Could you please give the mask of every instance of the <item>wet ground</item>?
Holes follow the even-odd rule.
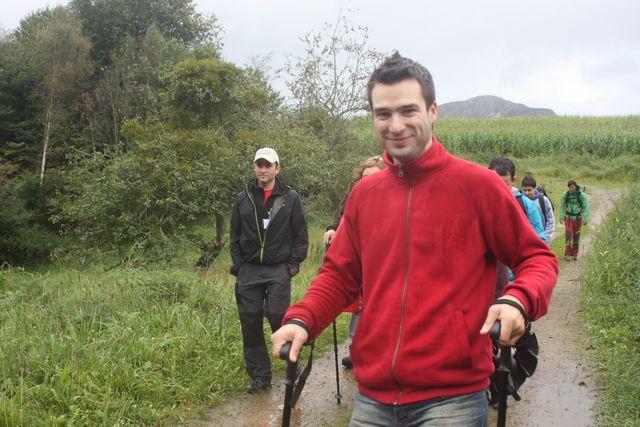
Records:
[[[580,288],[579,278],[584,268],[584,260],[580,257],[589,251],[593,233],[589,232],[581,241],[579,261],[561,261],[560,273],[549,310],[546,316],[534,323],[534,331],[539,339],[540,349],[538,368],[534,375],[522,387],[522,401],[512,402],[507,415],[507,425],[512,426],[553,427],[580,427],[595,426],[595,405],[600,384],[596,373],[588,365],[589,344],[582,331],[578,314],[580,309],[578,299]],[[613,201],[621,196],[621,191],[591,188],[588,194],[592,205],[590,228],[597,227],[613,206]],[[555,229],[557,238],[564,239],[564,229],[560,226]]]
[[[343,369],[340,364],[339,368],[340,404],[337,403],[337,389],[336,380],[335,357],[333,352],[329,352],[319,357],[314,357],[311,373],[297,404],[291,414],[291,426],[320,427],[330,427],[347,425],[351,411],[356,388],[352,375],[352,371]],[[255,395],[250,395],[243,399],[232,401],[212,409],[209,413],[209,421],[193,424],[193,426],[264,427],[281,426],[285,393],[284,378],[274,378],[272,390]],[[339,362],[346,353],[345,345],[341,345],[339,351]],[[302,356],[302,363],[306,365],[308,355],[305,350]]]
[[[583,261],[562,261],[559,278],[548,314],[533,325],[540,345],[539,361],[536,373],[521,388],[522,401],[516,402],[511,399],[507,415],[507,426],[586,427],[595,425],[594,405],[597,398],[598,378],[587,365],[589,347],[581,331],[577,314],[579,310],[579,277],[583,270]],[[313,368],[303,392],[291,415],[291,426],[320,427],[347,426],[356,389],[351,373],[340,366],[341,405],[336,404],[336,386],[334,352],[329,352],[314,359]],[[272,390],[229,402],[210,410],[208,421],[191,422],[191,426],[269,427],[281,425],[284,399],[284,378],[274,378]],[[591,228],[597,226],[612,206],[613,201],[621,195],[621,191],[615,191],[591,188],[589,194],[592,205]],[[581,243],[581,255],[588,251],[592,233],[587,233]],[[558,224],[555,234],[557,238],[564,239],[564,228]],[[496,425],[496,411],[492,409],[490,415],[490,425]],[[340,346],[340,358],[345,355],[345,346]]]

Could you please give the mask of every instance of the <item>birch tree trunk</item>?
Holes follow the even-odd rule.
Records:
[[[44,176],[46,164],[48,146],[50,137],[52,117],[53,101],[53,95],[50,91],[48,99],[46,112],[45,117],[45,127],[43,139],[43,144],[41,165],[40,172],[40,187],[42,187],[43,183]]]

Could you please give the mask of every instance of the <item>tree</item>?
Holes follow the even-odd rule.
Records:
[[[36,169],[41,138],[41,124],[39,120],[39,109],[34,100],[34,95],[42,80],[42,69],[32,65],[32,57],[35,32],[49,20],[51,15],[49,10],[45,10],[24,19],[17,30],[3,36],[0,42],[0,156],[5,158],[19,165],[21,169]]]
[[[289,57],[283,70],[287,76],[286,84],[300,109],[322,109],[332,118],[350,117],[366,109],[366,85],[373,67],[382,59],[383,54],[368,47],[368,27],[353,25],[341,10],[335,25],[326,24],[321,31],[307,33],[302,39],[306,46],[306,57]]]
[[[128,37],[138,40],[146,35],[150,27],[155,24],[166,38],[178,40],[184,44],[190,46],[205,42],[218,43],[218,35],[220,30],[217,25],[215,17],[207,17],[195,12],[195,7],[192,0],[73,0],[70,4],[71,8],[76,11],[81,18],[84,31],[90,38],[92,42],[92,58],[103,68],[110,64],[114,54]]]
[[[184,128],[194,128],[215,126],[219,128],[223,128],[236,109],[238,104],[232,95],[234,89],[241,79],[241,70],[234,65],[214,58],[206,59],[188,59],[176,64],[169,88],[171,100],[175,110],[175,123]]]
[[[44,178],[49,144],[51,135],[55,128],[60,117],[68,113],[72,104],[82,91],[82,84],[92,73],[92,64],[89,59],[90,41],[82,35],[80,21],[64,7],[58,7],[52,10],[52,19],[37,33],[34,56],[34,62],[44,70],[44,74],[40,89],[40,97],[43,113],[43,123],[44,127],[42,145],[40,172],[40,179],[41,185]]]
[[[0,265],[6,262],[14,264],[24,264],[37,259],[44,259],[53,248],[56,239],[54,234],[42,227],[37,215],[37,211],[28,205],[30,196],[24,187],[28,185],[30,176],[18,176],[19,166],[0,158]],[[33,183],[37,186],[37,180]]]
[[[160,124],[145,129],[136,119],[125,122],[121,133],[128,142],[130,148],[125,152],[118,146],[111,146],[100,152],[74,155],[65,176],[65,191],[58,199],[60,213],[55,219],[80,245],[79,250],[114,251],[121,260],[131,257],[135,260],[170,260],[197,220],[227,215],[234,195],[242,182],[237,159],[244,154],[242,145],[215,134],[213,129],[179,130],[161,131]]]
[[[366,87],[370,74],[374,67],[384,55],[368,46],[368,31],[366,27],[353,25],[341,10],[334,26],[327,23],[321,31],[307,33],[302,40],[306,45],[306,55],[302,57],[289,57],[283,71],[288,76],[286,84],[296,102],[299,124],[313,129],[317,137],[327,145],[335,160],[346,158],[349,144],[357,137],[353,132],[348,120],[367,109]]]

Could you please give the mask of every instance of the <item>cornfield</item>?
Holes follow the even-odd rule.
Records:
[[[640,116],[610,117],[554,117],[532,117],[473,119],[444,119],[436,122],[435,133],[452,153],[494,153],[517,158],[563,153],[581,155],[591,155],[601,158],[611,158],[627,155],[640,155]]]

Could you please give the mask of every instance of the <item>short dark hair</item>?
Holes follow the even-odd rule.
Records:
[[[537,186],[536,180],[532,177],[532,176],[528,175],[524,177],[521,184],[523,188],[526,187],[531,187],[536,188]]]
[[[572,179],[567,182],[567,186],[569,187],[573,185],[575,185],[577,189],[578,187],[578,185],[576,181]]]
[[[515,165],[513,161],[503,156],[494,158],[489,165],[489,169],[497,172],[500,176],[504,176],[508,174],[513,179],[516,173],[516,169]]]
[[[417,80],[421,87],[422,94],[428,108],[432,105],[435,100],[435,89],[433,79],[429,71],[425,67],[413,60],[400,55],[396,50],[391,56],[386,58],[373,72],[367,84],[367,94],[370,107],[373,108],[371,96],[373,88],[377,83],[388,85],[412,78]]]

